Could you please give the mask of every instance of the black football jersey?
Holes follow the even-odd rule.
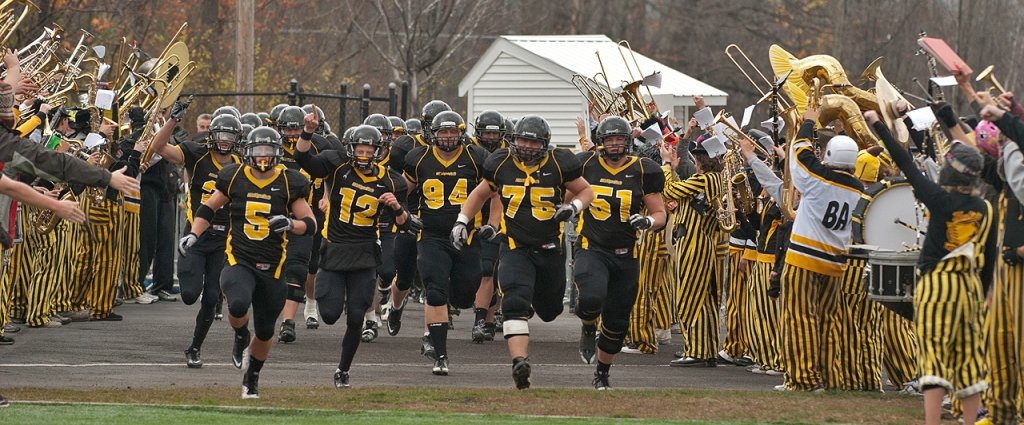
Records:
[[[557,148],[548,152],[538,165],[529,168],[515,159],[507,148],[498,150],[489,156],[484,166],[484,178],[500,196],[505,212],[502,218],[502,228],[508,237],[510,248],[515,249],[517,245],[544,248],[561,246],[563,223],[553,220],[554,213],[565,196],[565,183],[581,177],[581,163],[571,152],[565,149]]]
[[[323,195],[322,179],[314,178],[310,178],[310,174],[299,165],[294,157],[295,151],[285,146],[284,151],[284,155],[281,159],[281,163],[290,169],[298,171],[311,182],[311,189],[310,194],[307,198],[311,206],[315,207]],[[330,142],[322,136],[314,134],[311,141],[311,147],[309,152],[314,155],[318,154],[331,148]]]
[[[290,205],[297,199],[307,199],[310,192],[309,181],[297,171],[280,164],[275,168],[271,177],[261,180],[255,177],[251,168],[243,165],[230,164],[221,169],[216,182],[216,189],[226,195],[231,201],[224,207],[229,210],[230,217],[226,251],[228,262],[232,266],[242,261],[260,270],[274,274],[279,279],[284,262],[287,243],[287,234],[272,232],[269,227],[269,218],[278,215],[290,215]]]
[[[218,174],[223,167],[230,164],[222,165],[215,160],[214,154],[205,143],[200,143],[193,141],[185,141],[175,146],[181,152],[183,159],[183,165],[190,179],[188,186],[187,205],[187,220],[190,225],[193,221],[193,217],[199,206],[207,201],[214,192]],[[211,228],[221,233],[225,232],[229,223],[229,213],[225,207],[215,213]],[[239,164],[242,160],[232,153],[230,156],[232,163]]]
[[[422,146],[431,146],[423,140],[421,135],[402,135],[393,142],[388,157],[387,165],[393,170],[404,173],[406,160],[407,156],[414,148]],[[407,196],[406,205],[408,205],[410,213],[419,214],[419,195],[418,188],[413,187]]]
[[[387,205],[379,203],[378,198],[386,193],[405,193],[407,186],[405,180],[402,176],[379,165],[373,175],[367,175],[354,168],[350,161],[337,168],[324,180],[328,193],[328,209],[325,214],[326,226],[323,231],[324,240],[335,243],[374,241],[378,238],[378,223],[383,212],[392,210]]]
[[[409,198],[410,203],[415,199],[418,204],[418,212],[423,221],[423,235],[428,237],[447,238],[468,195],[477,185],[483,176],[483,165],[487,157],[486,150],[475,146],[462,146],[455,152],[455,157],[448,161],[442,159],[436,147],[422,146],[413,149],[405,158],[405,176],[416,188],[419,193],[418,198]]]
[[[616,169],[609,166],[601,156],[593,152],[585,152],[577,155],[582,165],[582,175],[590,184],[595,196],[589,208],[582,212],[578,225],[578,231],[581,236],[581,244],[585,249],[589,244],[608,249],[630,248],[635,242],[639,234],[628,222],[629,216],[640,213],[644,206],[643,200],[645,195],[662,192],[664,185],[664,175],[662,170],[652,159],[629,156],[624,164]]]

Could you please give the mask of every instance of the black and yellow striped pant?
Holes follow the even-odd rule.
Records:
[[[60,222],[54,230],[55,240],[53,252],[54,261],[48,267],[36,270],[34,276],[35,284],[54,286],[53,307],[54,312],[69,312],[75,309],[74,300],[80,284],[72,281],[78,260],[77,253],[85,236],[84,224],[75,224],[68,222]]]
[[[850,257],[841,282],[826,345],[826,364],[829,368],[826,378],[826,386],[830,389],[876,391],[882,390],[880,359],[882,334],[879,319],[878,304],[868,299],[863,281],[866,259]]]
[[[770,275],[774,267],[774,259],[769,255],[763,257],[765,261],[759,260],[752,265],[751,276],[747,289],[748,315],[747,319],[748,339],[748,350],[755,363],[774,370],[784,370],[781,361],[778,348],[780,308],[778,300],[769,296],[768,292],[770,285]]]
[[[821,388],[825,385],[823,374],[828,370],[825,345],[839,294],[840,277],[831,277],[786,264],[783,271],[781,296],[782,306],[780,325],[780,350],[785,372],[784,384],[787,389],[801,391],[809,391]]]
[[[918,378],[917,362],[918,342],[913,322],[904,318],[892,310],[878,305],[880,319],[883,335],[883,347],[882,362],[889,380],[897,387],[905,385]]]
[[[944,260],[933,270],[920,276],[917,282],[914,299],[916,328],[919,339],[919,353],[918,360],[922,386],[940,386],[962,399],[984,391],[988,387],[984,380],[985,370],[985,310],[983,290],[978,276],[968,271],[943,271],[943,263],[951,260]]]
[[[1024,359],[1022,352],[1024,348],[1024,316],[1022,312],[1024,300],[1024,265],[1011,266],[999,261],[999,276],[993,289],[987,323],[988,327],[987,358],[989,369],[989,389],[986,395],[986,405],[991,419],[995,424],[1018,423],[1024,410],[1021,403],[1024,395],[1024,367],[1021,363]]]
[[[129,210],[129,206],[126,201],[122,217],[123,221],[121,240],[121,251],[123,259],[121,273],[121,281],[123,285],[124,299],[132,299],[142,295],[144,289],[138,280],[140,264],[139,257],[139,250],[140,224],[138,211],[133,212]]]
[[[753,261],[748,261],[745,269],[741,271],[740,266],[745,249],[730,247],[728,251],[729,265],[729,288],[726,303],[726,333],[722,348],[730,357],[737,358],[748,354],[749,348],[749,334],[747,326],[749,320],[748,299],[748,284],[751,275],[750,271],[753,266]]]
[[[93,319],[103,319],[112,311],[121,270],[121,258],[119,254],[121,229],[121,206],[108,199],[98,205],[86,196],[84,202],[88,217],[84,232],[86,236],[81,244],[74,273],[74,280],[80,284],[76,297],[76,309],[91,308]]]
[[[664,232],[653,232],[647,231],[642,235],[638,252],[640,267],[639,286],[628,329],[628,339],[636,348],[645,353],[656,353],[658,349],[658,344],[654,329],[667,329],[671,324],[671,310],[672,302],[667,296],[668,277],[668,253],[664,241]],[[658,328],[659,323],[664,327]]]
[[[717,235],[695,235],[691,233],[698,229],[687,229],[690,233],[684,241],[677,246],[677,254],[679,258],[678,274],[680,279],[676,308],[682,332],[686,336],[688,356],[700,359],[717,359],[719,336],[718,324],[719,320],[718,309],[719,303],[717,279],[718,279],[718,258],[715,254]]]
[[[13,246],[9,251],[9,264],[4,270],[1,285],[7,287],[7,298],[6,302],[7,308],[6,315],[23,320],[26,318],[28,307],[29,280],[32,272],[32,257],[34,249],[27,240]],[[27,218],[27,212],[20,215]],[[5,324],[8,319],[5,317],[3,320]]]
[[[53,299],[56,289],[55,285],[40,282],[36,277],[44,269],[57,266],[54,261],[54,249],[56,238],[53,231],[43,234],[38,232],[26,221],[24,246],[32,253],[31,258],[28,262],[24,277],[27,282],[27,311],[25,319],[27,324],[34,327],[45,325],[53,314]],[[24,217],[31,217],[30,213],[36,210],[26,206]]]

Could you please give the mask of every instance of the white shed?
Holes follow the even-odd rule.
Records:
[[[640,79],[628,51],[604,35],[577,35],[559,36],[546,35],[542,36],[500,36],[459,83],[459,96],[468,96],[468,123],[483,110],[494,109],[511,118],[517,118],[527,114],[537,114],[547,119],[552,127],[552,142],[560,146],[573,148],[578,146],[575,118],[586,114],[586,100],[571,82],[573,74],[591,77],[601,71],[595,52],[599,53],[611,85],[620,85],[630,79],[626,64],[620,55],[620,49],[627,59],[636,79]],[[636,52],[636,60],[645,75],[658,71],[663,75],[661,88],[650,87],[660,110],[669,111],[679,120],[688,117],[693,106],[692,95],[703,95],[708,106],[722,106],[726,104],[727,94],[722,91]],[[645,87],[641,92],[646,96],[647,92]]]

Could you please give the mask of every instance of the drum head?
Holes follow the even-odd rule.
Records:
[[[904,225],[897,223],[897,219],[902,222],[919,228],[922,233],[926,228],[925,208],[917,205],[911,186],[902,178],[885,179],[866,189],[853,214],[852,238],[854,243],[877,246],[881,250],[901,251],[918,243],[918,232]]]

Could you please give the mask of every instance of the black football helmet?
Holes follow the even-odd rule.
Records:
[[[382,136],[379,130],[375,126],[364,124],[353,128],[348,136],[350,142],[345,144],[345,153],[353,162],[356,167],[363,171],[367,171],[372,170],[377,161],[383,159],[384,150],[382,143]],[[374,147],[374,152],[372,156],[368,157],[356,155],[356,145],[368,145]]]
[[[254,128],[254,127],[248,124],[242,124],[242,128],[240,136],[240,141],[243,140],[247,140],[248,136]]]
[[[486,149],[492,152],[500,147],[505,129],[505,119],[499,112],[492,110],[487,110],[478,115],[474,123],[474,130],[477,141]]]
[[[502,138],[506,144],[511,144],[513,140],[514,124],[512,120],[506,117],[504,120],[502,134]]]
[[[396,139],[405,133],[405,128],[404,130],[405,122],[400,117],[394,116],[389,116],[387,117],[391,125],[393,135]]]
[[[271,122],[269,113],[265,112],[258,112],[257,114],[261,121],[261,122],[260,126],[269,125],[271,125]]]
[[[425,133],[430,133],[431,128],[434,117],[439,113],[452,110],[448,104],[439,100],[433,100],[424,105],[420,119],[423,127],[422,131]],[[424,134],[424,140],[429,139],[429,134]]]
[[[290,148],[294,146],[304,126],[304,121],[306,113],[299,107],[295,106],[288,106],[281,111],[275,123],[278,131],[285,143],[286,147]],[[292,135],[284,135],[287,130]]]
[[[395,139],[394,128],[390,120],[384,114],[370,114],[364,121],[363,125],[369,125],[377,129],[381,134],[381,143],[383,147],[388,148]]]
[[[616,161],[631,153],[632,140],[631,139],[632,128],[628,121],[621,117],[617,116],[609,116],[600,122],[595,131],[595,141],[599,154],[609,160]],[[625,139],[622,145],[605,145],[606,138],[613,136],[621,136]]]
[[[215,118],[223,114],[230,114],[237,118],[241,119],[241,114],[237,108],[233,106],[227,105],[228,106],[223,106],[216,109],[211,115]]]
[[[274,106],[271,110],[269,114],[269,122],[267,125],[272,127],[276,127],[276,122],[280,114],[285,108],[289,106],[288,104],[282,104],[278,104]]]
[[[325,126],[326,122],[324,113],[322,109],[318,106],[307,104],[302,107],[303,112],[306,114],[312,113],[314,107],[315,107],[319,118],[318,122],[318,126],[314,134],[325,135],[327,132]]]
[[[350,127],[345,130],[341,139],[341,142],[345,145],[351,143],[351,137],[355,127]]]
[[[250,126],[257,127],[261,125],[262,121],[258,115],[254,113],[245,113],[238,119],[244,124],[249,124]]]
[[[551,133],[551,128],[547,121],[542,117],[535,115],[527,115],[518,120],[515,126],[513,142],[509,146],[510,150],[521,163],[528,165],[533,165],[537,163],[547,154],[547,150],[550,143]],[[538,148],[519,146],[518,141],[520,139],[532,140],[540,142],[542,146]]]
[[[404,129],[406,133],[414,137],[422,133],[422,122],[418,119],[412,118],[405,121]]]
[[[430,138],[429,143],[433,144],[443,151],[450,152],[457,150],[461,145],[466,144],[465,135],[465,123],[461,115],[453,111],[443,111],[434,116],[430,129]],[[437,132],[444,129],[456,129],[458,132],[455,137],[439,137]]]
[[[245,147],[243,155],[246,165],[256,169],[262,172],[266,172],[271,170],[279,164],[284,154],[282,144],[282,139],[279,133],[271,127],[259,127],[250,132]]]
[[[222,114],[211,121],[209,132],[207,136],[207,143],[208,149],[224,155],[234,152],[241,140],[242,128],[242,124],[239,119],[229,114]]]

